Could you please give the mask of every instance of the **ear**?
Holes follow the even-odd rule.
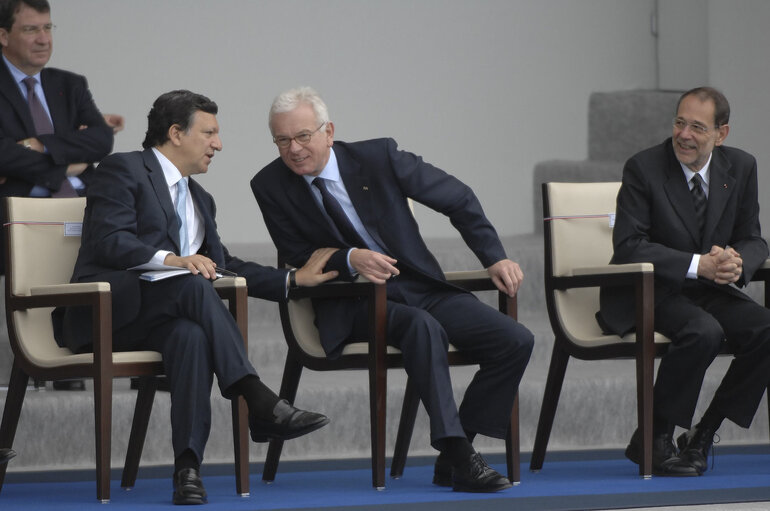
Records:
[[[7,29],[4,28],[0,28],[0,45],[4,48],[8,46],[8,33]]]
[[[728,136],[730,128],[728,124],[724,124],[718,128],[717,133],[717,138],[715,142],[715,146],[720,146]]]
[[[327,144],[329,148],[333,145],[334,135],[334,126],[333,122],[330,121],[326,123],[325,131],[327,139]]]
[[[183,131],[178,124],[173,124],[168,131],[168,137],[170,142],[175,146],[179,146],[181,143],[181,138]]]

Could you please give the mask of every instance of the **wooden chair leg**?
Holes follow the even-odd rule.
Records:
[[[506,437],[506,459],[508,479],[515,485],[519,484],[521,479],[520,472],[520,444],[519,421],[519,398],[517,393],[511,413],[509,428]]]
[[[102,375],[97,371],[94,380],[95,426],[97,492],[97,499],[103,503],[110,502],[111,435],[112,387],[112,375]]]
[[[284,398],[293,403],[295,399],[303,367],[289,352],[285,365],[280,392],[279,393],[280,397]],[[283,440],[271,440],[269,445],[262,476],[263,481],[270,482],[274,481],[280,459],[283,444]]]
[[[153,375],[139,378],[139,385],[130,435],[121,483],[121,487],[125,489],[134,487],[138,473],[138,469],[144,444],[153,405],[154,398],[158,385],[158,380]]]
[[[553,424],[563,382],[569,359],[569,355],[559,347],[559,339],[555,341],[541,408],[530,465],[530,470],[537,471],[541,469],[543,465],[547,446]]]
[[[239,496],[247,496],[250,494],[249,473],[249,444],[248,411],[245,400],[240,396],[238,399],[232,400],[232,420],[235,464],[236,478],[236,491]]]
[[[419,396],[411,379],[408,377],[406,386],[397,436],[395,445],[390,474],[392,478],[400,478],[403,474],[417,413],[419,406]]]
[[[0,447],[7,448],[12,448],[29,379],[29,376],[23,372],[18,363],[14,360],[10,377],[8,391],[6,397],[2,420],[0,424]],[[7,463],[0,465],[0,490],[1,492],[7,468]]]
[[[387,381],[386,344],[385,334],[386,328],[386,285],[376,285],[373,299],[369,300],[370,333],[369,368],[370,416],[372,461],[372,482],[374,487],[379,490],[385,488],[385,433],[387,401]]]

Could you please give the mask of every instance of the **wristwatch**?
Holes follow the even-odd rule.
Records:
[[[296,281],[296,275],[297,269],[291,269],[289,273],[289,289],[295,289],[299,287]]]
[[[22,144],[25,148],[30,149],[31,147],[31,143],[29,139],[24,139],[22,142]]]

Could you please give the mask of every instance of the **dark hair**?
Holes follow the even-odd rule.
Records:
[[[186,90],[175,90],[164,94],[156,99],[148,115],[148,126],[145,139],[142,145],[145,149],[161,145],[169,139],[168,132],[171,126],[178,125],[181,130],[188,131],[193,121],[193,117],[197,111],[201,111],[212,114],[217,114],[218,110],[217,104],[205,96]]]
[[[0,0],[0,28],[10,31],[15,21],[15,16],[21,7],[21,4],[24,4],[40,13],[46,13],[50,12],[50,6],[47,0]]]
[[[677,114],[682,100],[686,97],[691,96],[695,96],[701,101],[711,100],[715,104],[714,116],[715,126],[719,127],[729,123],[730,111],[729,103],[723,93],[716,89],[711,87],[700,87],[689,90],[681,95],[677,104]]]

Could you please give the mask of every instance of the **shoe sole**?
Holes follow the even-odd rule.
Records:
[[[304,428],[285,435],[274,433],[269,433],[262,435],[256,435],[252,434],[251,438],[253,442],[260,443],[267,442],[271,440],[288,440],[300,437],[306,434],[310,433],[319,429],[326,425],[331,421],[328,417],[316,423],[311,424]]]
[[[172,501],[174,505],[202,505],[207,503],[207,497],[192,496],[186,497],[182,497],[174,493],[172,497]]]
[[[453,491],[457,492],[476,493],[493,493],[505,490],[510,488],[513,486],[511,483],[507,483],[507,484],[489,488],[474,488],[470,487],[458,486],[453,485]]]

